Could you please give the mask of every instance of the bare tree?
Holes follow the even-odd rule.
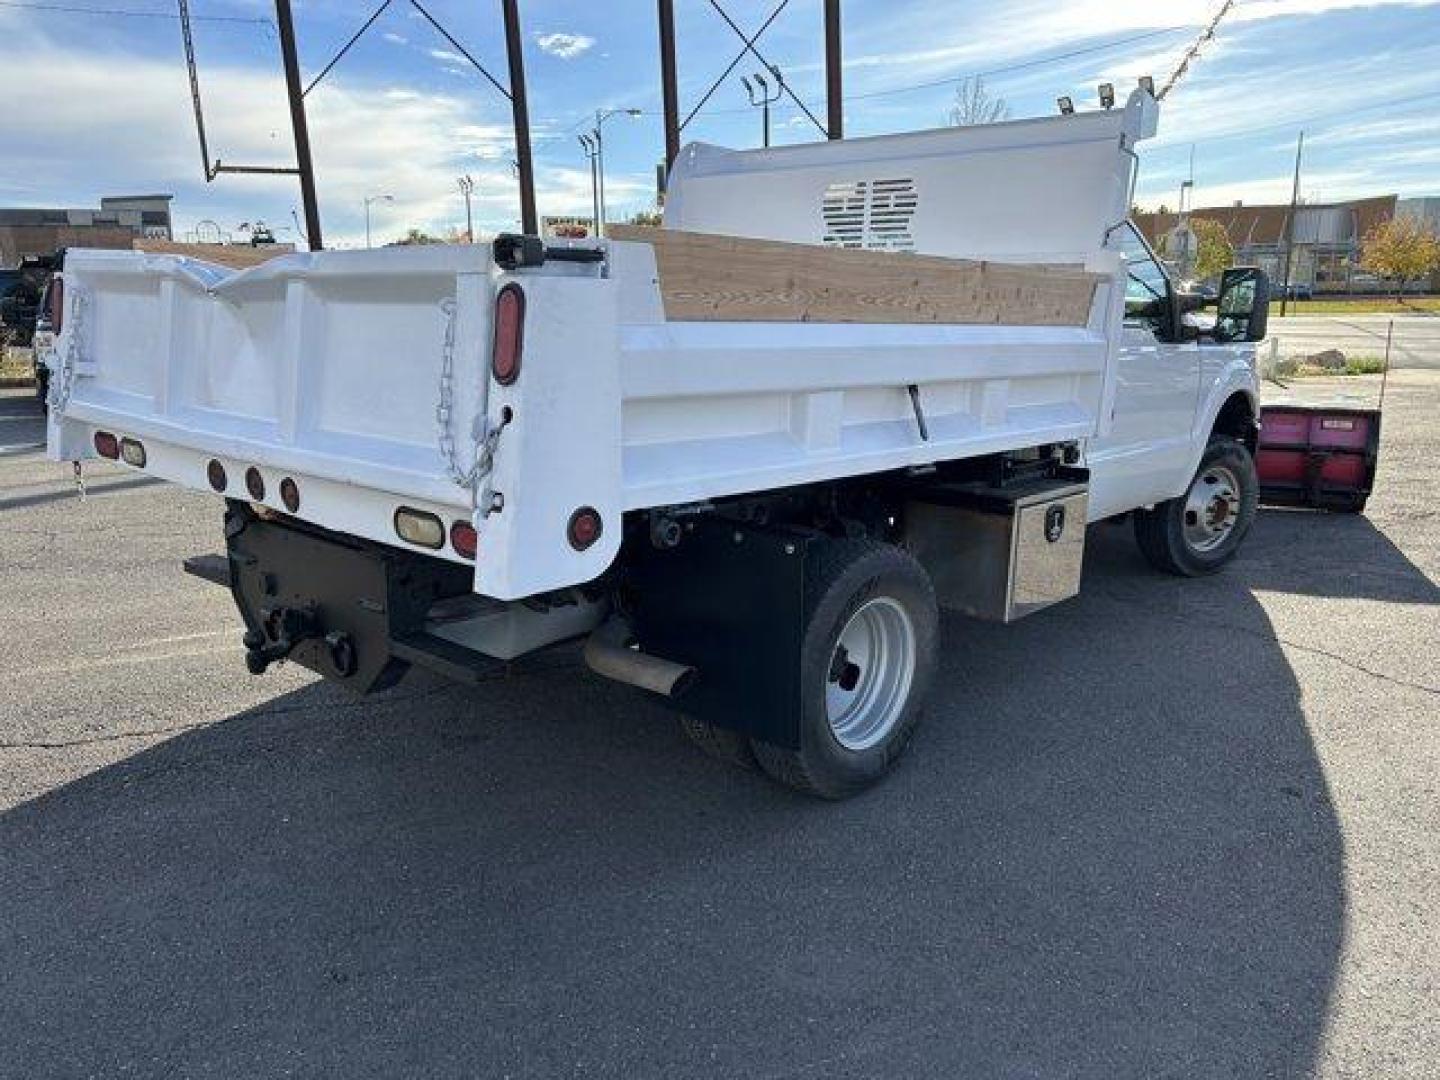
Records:
[[[966,77],[956,90],[953,104],[948,115],[949,125],[954,126],[968,126],[989,124],[1009,119],[1009,106],[1003,98],[990,95],[981,77]]]

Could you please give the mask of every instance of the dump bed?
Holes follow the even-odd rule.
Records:
[[[95,457],[98,434],[143,446],[144,471],[385,544],[416,547],[397,534],[397,511],[433,515],[443,534],[434,555],[464,562],[447,533],[455,522],[472,522],[479,535],[475,590],[505,600],[594,579],[615,558],[623,513],[1088,437],[1103,431],[1108,417],[1123,290],[1118,257],[1104,250],[1105,230],[1124,216],[1134,141],[1154,118],[1134,105],[1100,118],[1060,118],[985,129],[862,141],[858,157],[842,143],[797,150],[793,200],[820,192],[805,221],[768,239],[717,239],[729,201],[702,215],[709,181],[678,167],[671,202],[687,207],[675,230],[602,242],[598,260],[503,271],[486,245],[293,254],[238,272],[167,254],[73,251],[67,256],[64,328],[57,353],[49,452],[58,460]],[[911,252],[862,231],[852,243],[832,231],[820,169],[829,153],[831,183],[875,185],[900,170],[937,214],[968,169],[987,183],[997,168],[1058,170],[1071,161],[1069,224],[1048,248],[1015,201],[1008,212],[1031,241],[1004,252],[961,251],[953,229],[937,251],[918,232]],[[497,297],[509,285],[521,290],[520,367],[513,381],[496,380],[491,367]],[[592,508],[603,526],[591,544],[576,544],[570,524]],[[771,154],[756,165],[783,178],[786,163]]]

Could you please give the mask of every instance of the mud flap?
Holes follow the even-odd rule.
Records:
[[[689,521],[679,545],[666,551],[647,546],[628,571],[626,596],[639,646],[645,651],[698,669],[696,683],[672,703],[678,710],[791,750],[799,748],[800,656],[805,624],[804,599],[806,555],[815,537],[799,530],[754,526],[706,516]]]

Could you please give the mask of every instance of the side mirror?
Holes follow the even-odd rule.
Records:
[[[1218,313],[1212,336],[1220,342],[1251,341],[1261,341],[1267,333],[1270,292],[1268,279],[1264,272],[1255,267],[1232,267],[1222,272],[1217,304]]]

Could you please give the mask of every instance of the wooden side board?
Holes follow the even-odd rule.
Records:
[[[260,264],[278,256],[293,253],[294,245],[282,244],[253,246],[248,245],[193,244],[154,239],[138,239],[133,242],[134,250],[155,254],[170,254],[183,256],[235,269],[244,269]]]
[[[654,247],[666,318],[681,321],[779,321],[857,323],[919,323],[1043,325],[1084,325],[1088,321],[1095,290],[1104,277],[1074,267],[999,263],[802,244],[631,226],[608,226],[606,235],[613,240],[650,243]]]

